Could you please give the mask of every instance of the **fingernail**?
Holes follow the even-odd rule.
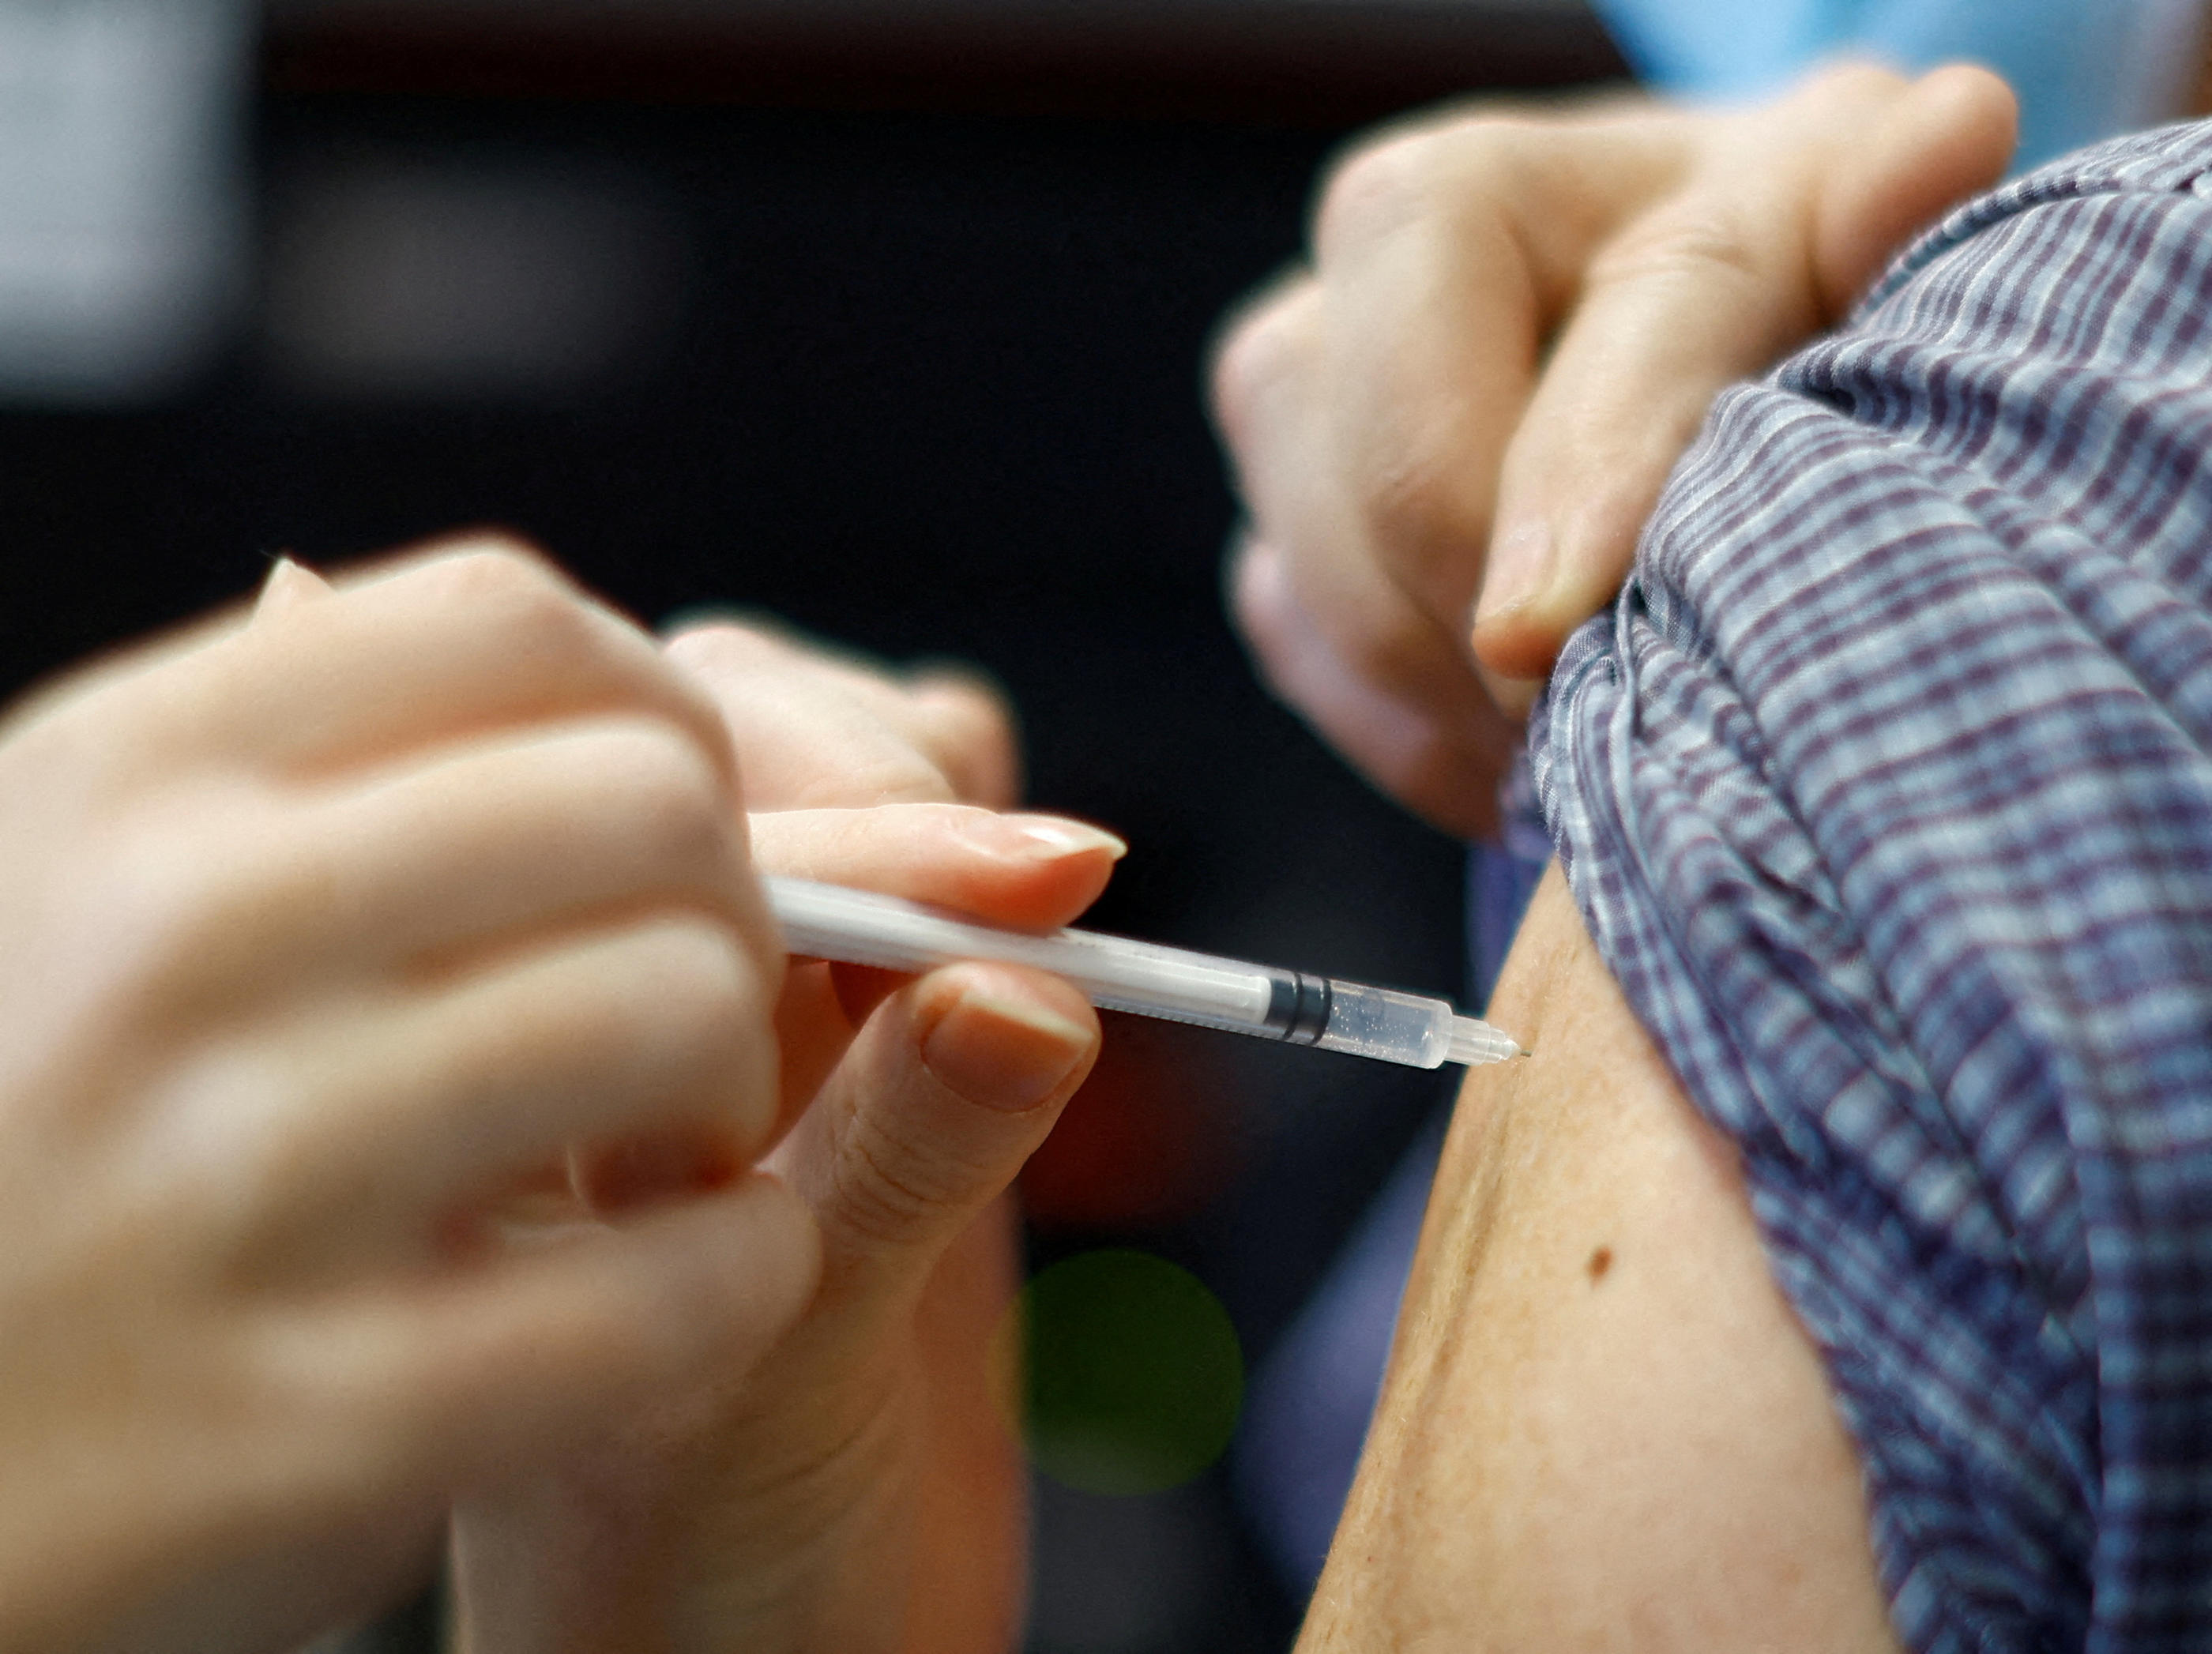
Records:
[[[1514,524],[1493,538],[1487,561],[1486,575],[1475,617],[1478,624],[1521,608],[1541,595],[1550,582],[1556,551],[1550,523],[1539,518]]]
[[[1007,1112],[1021,1112],[1039,1105],[1059,1091],[1091,1050],[1094,1037],[1089,1030],[1039,1005],[971,986],[966,988],[926,1035],[920,1048],[923,1062],[936,1078],[957,1095],[982,1106]]]
[[[1007,816],[996,818],[1004,828],[1012,830],[1024,844],[1040,848],[1044,855],[1052,858],[1103,852],[1116,861],[1127,854],[1127,843],[1118,836],[1090,824],[1062,818],[1044,816]]]

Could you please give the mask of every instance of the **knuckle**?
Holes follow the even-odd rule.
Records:
[[[1209,374],[1209,387],[1215,419],[1233,449],[1248,445],[1256,427],[1258,412],[1301,356],[1303,296],[1312,290],[1310,282],[1274,293],[1260,301],[1231,325],[1214,351]]]
[[[323,1111],[301,1103],[320,1095],[311,1072],[295,1053],[272,1043],[232,1037],[190,1051],[173,1062],[147,1097],[164,1122],[158,1138],[166,1195],[206,1213],[219,1213],[217,1254],[242,1269],[266,1261],[272,1232],[283,1238],[285,1216],[299,1207],[302,1192],[318,1188],[317,1143],[331,1128]],[[295,1252],[283,1261],[295,1268],[301,1262]]]
[[[697,916],[682,915],[655,921],[639,939],[620,1005],[610,1012],[623,1024],[623,1035],[641,1044],[651,1061],[681,1077],[684,1084],[719,1088],[730,1083],[748,1094],[767,1092],[772,1075],[769,981],[730,927]]]
[[[836,1201],[842,1225],[848,1230],[881,1245],[897,1245],[931,1226],[933,1219],[957,1196],[957,1180],[927,1154],[890,1136],[876,1120],[864,1114],[857,1122],[836,1168]]]
[[[1315,220],[1316,251],[1323,264],[1332,262],[1426,214],[1435,177],[1435,143],[1427,133],[1397,133],[1370,140],[1354,148],[1333,167],[1323,185]]]
[[[1284,690],[1277,669],[1290,664],[1296,654],[1303,616],[1291,612],[1291,604],[1280,581],[1259,580],[1248,575],[1241,562],[1229,585],[1228,605],[1231,622],[1255,662],[1279,694]]]
[[[778,646],[767,632],[735,621],[718,620],[687,627],[670,638],[666,646],[670,656],[686,666],[710,676],[752,671],[775,654]]]
[[[1583,278],[1586,295],[1627,286],[1663,285],[1709,293],[1717,286],[1757,290],[1765,282],[1765,271],[1757,245],[1737,218],[1715,203],[1688,203],[1632,224],[1595,254]]]
[[[640,939],[643,958],[635,976],[634,1003],[684,1028],[720,1030],[740,1026],[765,1014],[761,982],[750,959],[729,927],[696,915],[678,915],[655,921]]]
[[[501,537],[479,537],[447,547],[434,554],[425,569],[428,574],[452,583],[456,589],[480,593],[494,601],[504,595],[564,591],[566,582],[543,554],[520,542]]]
[[[1410,227],[1459,222],[1513,195],[1513,183],[1553,140],[1534,118],[1509,111],[1495,110],[1457,116],[1444,123],[1399,131],[1353,149],[1334,169],[1323,190],[1314,225],[1316,255],[1325,266]]]
[[[101,844],[102,877],[88,884],[77,925],[81,957],[104,961],[116,987],[132,982],[147,993],[198,982],[218,992],[252,967],[262,951],[282,946],[286,923],[327,909],[332,898],[331,873],[311,839],[285,830],[269,805],[243,793],[170,801]]]
[[[945,773],[927,757],[902,744],[864,756],[856,756],[834,769],[808,776],[797,789],[791,806],[797,808],[864,807],[886,804],[956,801],[956,790]]]
[[[449,553],[429,564],[422,573],[432,599],[470,612],[492,635],[522,648],[560,654],[570,653],[591,636],[580,593],[546,558],[517,543],[477,544]]]
[[[77,915],[79,935],[119,974],[136,975],[169,958],[191,956],[197,937],[216,927],[222,902],[220,879],[209,866],[194,865],[169,853],[158,834],[123,836],[104,846],[105,876],[89,886]]]
[[[914,703],[927,733],[926,739],[933,748],[958,755],[981,755],[994,758],[1012,751],[1016,743],[1015,723],[1008,703],[994,689],[969,678],[940,678],[922,684],[914,694]]]
[[[641,719],[610,728],[588,743],[577,758],[588,784],[653,865],[698,870],[719,867],[726,859],[735,814],[723,775],[698,743],[672,725]]]
[[[1000,684],[980,670],[953,663],[927,668],[915,676],[908,693],[928,706],[961,718],[972,728],[1010,734],[1014,723],[1012,702]]]
[[[1470,499],[1478,459],[1453,421],[1437,419],[1412,422],[1364,458],[1352,483],[1356,499],[1382,561],[1401,569],[1427,572],[1441,562],[1462,575],[1470,593],[1483,556],[1487,523],[1479,502]]]

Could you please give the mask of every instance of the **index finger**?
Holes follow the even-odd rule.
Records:
[[[1626,228],[1593,258],[1577,312],[1559,342],[1504,461],[1498,512],[1473,643],[1501,700],[1528,699],[1570,632],[1613,597],[1628,571],[1638,534],[1674,464],[1694,438],[1716,394],[1729,382],[1759,372],[1832,319],[1902,238],[1958,198],[1995,180],[2011,148],[2010,94],[1986,71],[1952,67],[1911,82],[1871,65],[1844,64],[1825,70],[1773,106],[1711,120],[1701,130],[1694,182]],[[1499,678],[1522,680],[1517,696]]]
[[[1642,111],[1617,119],[1489,114],[1419,126],[1354,155],[1330,181],[1318,218],[1316,242],[1329,361],[1325,374],[1338,453],[1375,556],[1395,583],[1465,649],[1465,622],[1485,567],[1503,459],[1529,403],[1553,330],[1577,301],[1588,252],[1637,204],[1671,184],[1686,153],[1680,115]]]
[[[1006,814],[954,804],[918,803],[867,808],[757,812],[749,818],[753,854],[762,873],[842,885],[954,909],[996,924],[1044,929],[1068,922],[1096,900],[1127,847],[1120,837],[1085,823],[1052,815]]]

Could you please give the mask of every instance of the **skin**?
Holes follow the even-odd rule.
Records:
[[[1323,181],[1308,263],[1254,298],[1224,328],[1210,375],[1214,414],[1247,514],[1229,575],[1232,609],[1258,666],[1275,691],[1379,788],[1441,828],[1467,836],[1493,830],[1495,786],[1518,740],[1519,720],[1567,635],[1617,592],[1659,489],[1722,386],[1759,372],[1838,318],[1897,247],[1936,215],[1997,179],[2014,145],[2012,94],[1986,71],[1958,65],[1911,80],[1863,64],[1815,73],[1788,96],[1751,109],[1693,112],[1638,96],[1554,106],[1492,104],[1419,117],[1361,142]]]
[[[1492,106],[1420,119],[1360,144],[1324,183],[1309,265],[1258,297],[1229,325],[1213,365],[1214,409],[1249,513],[1230,581],[1237,621],[1271,685],[1382,789],[1449,831],[1484,833],[1525,709],[1567,635],[1618,592],[1640,526],[1719,387],[1759,371],[1839,317],[1898,246],[1947,207],[1996,179],[2013,146],[2011,94],[1984,71],[1951,67],[1914,79],[1847,64],[1757,109],[1690,112],[1639,98],[1544,110]],[[1547,879],[1517,938],[1491,1012],[1537,1055],[1468,1075],[1440,1169],[1375,1425],[1300,1646],[1319,1650],[1885,1650],[1893,1646],[1869,1548],[1857,1466],[1814,1350],[1769,1277],[1730,1146],[1698,1118],[1620,997],[1556,873]]]
[[[1003,1641],[1019,1616],[1020,1473],[980,1354],[1013,1281],[1000,1192],[1095,1055],[1097,1020],[1064,983],[969,966],[908,982],[785,958],[752,870],[756,824],[764,861],[1041,924],[1073,915],[1103,885],[1120,842],[1083,824],[952,802],[956,789],[1009,795],[1014,748],[994,700],[957,678],[896,679],[763,631],[714,628],[661,646],[509,542],[434,547],[330,581],[280,563],[256,605],[61,680],[0,725],[0,916],[12,943],[0,964],[0,1651],[283,1650],[374,1607],[425,1567],[450,1519],[460,1540],[464,1614],[489,1605],[509,1642],[675,1647],[708,1630],[849,1648],[848,1631],[907,1633],[903,1578],[955,1647]]]
[[[1611,492],[1550,482],[1606,531],[1566,562],[1584,582],[1560,603],[1494,599],[1539,644],[1517,657],[1524,672],[1620,578],[1629,532],[1716,386],[1821,325],[1914,223],[1994,173],[2009,144],[2009,100],[1984,76],[1962,70],[1915,82],[1851,69],[1758,116],[1694,117],[1644,106],[1444,122],[1385,141],[1348,161],[1323,197],[1315,273],[1264,301],[1223,350],[1218,398],[1255,526],[1237,580],[1241,617],[1278,682],[1359,760],[1378,729],[1400,744],[1377,778],[1442,820],[1480,821],[1513,729],[1486,698],[1462,642],[1493,518],[1558,464],[1597,462]],[[1561,1039],[1562,1055],[1477,1078],[1440,1186],[1455,1238],[1431,1240],[1367,1470],[1308,1634],[1319,1641],[1450,1642],[1497,1625],[1500,1646],[1605,1646],[1607,1634],[1713,1648],[1802,1624],[1804,1647],[1884,1646],[1852,1464],[1810,1354],[1772,1292],[1736,1189],[1591,960],[1543,937],[1572,912],[1553,894],[1522,948],[1555,966],[1510,978],[1613,1013]],[[799,1129],[776,1158],[825,1237],[825,1284],[798,1327],[750,1370],[676,1396],[573,1460],[466,1501],[455,1524],[460,1636],[470,1649],[990,1649],[1019,1634],[1019,1463],[991,1408],[983,1343],[1013,1280],[1001,1191],[1073,1085],[994,1109],[990,1078],[932,1086],[929,983],[869,1008],[816,966],[812,1031],[783,1028]],[[1012,741],[973,697],[795,653],[774,633],[738,627],[673,646],[715,696],[757,794],[753,834],[763,866],[894,890],[1010,920],[1064,921],[1092,891],[1022,907],[1000,883],[878,836],[890,808],[1011,800]],[[1637,1354],[1579,1367],[1531,1273],[1547,1226],[1620,1216],[1607,1202],[1694,1174],[1685,1194],[1611,1242],[1595,1324]],[[1088,1010],[1042,981],[983,983],[973,1050],[1036,1050],[1039,1073],[1088,1061]],[[1477,1196],[1507,1151],[1469,1145],[1475,1123],[1602,1114],[1597,1053],[1636,1053],[1601,1133],[1555,1134],[1508,1202]],[[1737,1554],[1747,1538],[1756,1578],[1797,1582],[1762,1596],[1733,1578],[1686,1587],[1685,1560]],[[1736,1458],[1714,1450],[1701,1385],[1723,1378],[1746,1395]],[[1379,679],[1394,684],[1377,717],[1346,725],[1327,709]],[[1661,1494],[1695,1487],[1704,1528],[1645,1520]],[[1672,1383],[1609,1396],[1609,1376],[1647,1369],[1664,1346]],[[884,1078],[873,1087],[814,1089],[848,1058]],[[1534,1342],[1485,1344],[1470,1330],[1502,1325]],[[1475,721],[1432,740],[1440,705]],[[1467,1427],[1416,1438],[1413,1421],[1440,1418]],[[1705,1344],[1668,1345],[1676,1324],[1712,1335]],[[1487,1549],[1465,1542],[1470,1512],[1481,1512]]]
[[[1769,1276],[1731,1145],[1698,1116],[1611,981],[1555,868],[1539,887],[1490,1009],[1534,1055],[1470,1073],[1458,1102],[1417,1255],[1373,1432],[1298,1647],[1303,1651],[1480,1651],[1871,1654],[1895,1649],[1869,1548],[1856,1456],[1833,1410],[1818,1354]]]
[[[1491,1010],[1536,1050],[1528,1061],[1473,1070],[1455,1114],[1374,1432],[1301,1646],[1332,1650],[1891,1651],[1856,1463],[1813,1349],[1769,1277],[1730,1150],[1688,1104],[1608,978],[1556,873],[1540,886]],[[580,1455],[471,1501],[456,1521],[463,1638],[471,1650],[988,1650],[1019,1641],[1020,1466],[994,1406],[985,1343],[1014,1283],[1002,1187],[1066,1094],[1048,1040],[1041,1032],[1056,983],[1018,977],[989,982],[975,1049],[1000,1054],[959,1081],[933,1072],[914,1019],[938,978],[853,1006],[861,1031],[846,1061],[878,1052],[893,1081],[847,1094],[832,1081],[775,1158],[812,1205],[825,1239],[824,1288],[798,1326],[747,1372],[667,1398]],[[843,816],[837,844],[909,812],[945,808],[917,802]]]
[[[701,1371],[746,1364],[798,1315],[818,1277],[819,1243],[803,1203],[746,1166],[773,1141],[780,1109],[772,1021],[784,963],[747,863],[733,762],[714,706],[640,633],[513,546],[447,547],[355,573],[337,587],[280,566],[255,613],[233,613],[78,673],[15,709],[0,733],[0,922],[11,943],[0,962],[0,1650],[277,1648],[374,1602],[420,1565],[457,1490],[499,1475]],[[683,1142],[696,1191],[550,1246],[507,1248],[490,1221],[504,1193],[575,1143]]]
[[[1847,66],[1760,110],[1697,115],[1632,99],[1561,111],[1494,108],[1416,121],[1355,150],[1323,190],[1311,266],[1261,296],[1230,327],[1213,369],[1216,411],[1250,519],[1231,582],[1238,617],[1270,682],[1385,790],[1455,831],[1486,829],[1519,712],[1567,632],[1617,588],[1641,521],[1714,392],[1832,321],[1899,241],[1947,205],[1996,179],[2012,145],[2010,94],[1979,70],[1952,69],[1916,80]],[[1812,1353],[1768,1279],[1729,1157],[1683,1102],[1613,990],[1556,883],[1539,900],[1495,1010],[1544,1055],[1473,1079],[1456,1123],[1375,1438],[1306,1635],[1316,1647],[1887,1649],[1853,1460]],[[775,1158],[824,1237],[824,1284],[796,1327],[751,1367],[672,1396],[584,1451],[468,1500],[455,1523],[460,1638],[471,1650],[986,1650],[1019,1638],[1019,1463],[993,1411],[984,1342],[1013,1281],[1001,1189],[1047,1127],[1089,1051],[1087,1012],[1040,979],[974,982],[975,1069],[957,1079],[929,1055],[930,982],[875,1004],[842,976],[820,970],[811,1033],[784,1032],[799,1126]],[[857,848],[887,818],[866,809],[822,839],[800,818],[820,808],[1009,801],[1012,743],[954,686],[924,686],[832,661],[835,714],[796,743],[787,641],[743,628],[696,654],[761,799],[793,810],[753,818],[763,865],[926,896],[993,916],[1053,923],[1080,904],[1018,906],[991,878],[944,885],[934,857]],[[841,1062],[879,1079],[842,1087]],[[922,748],[934,780],[894,749]]]
[[[1004,717],[973,684],[897,678],[743,626],[651,645],[516,548],[479,546],[325,583],[281,567],[260,606],[70,679],[0,728],[0,838],[11,869],[9,1067],[0,1297],[0,1649],[278,1647],[374,1600],[416,1563],[450,1509],[462,1643],[490,1649],[986,1649],[1019,1634],[1020,1475],[984,1352],[1015,1279],[1005,1188],[1096,1054],[1096,1020],[1065,985],[998,967],[963,966],[908,983],[781,958],[748,859],[1038,925],[1070,918],[1097,892],[1118,848],[1071,824],[1003,816],[1017,774]],[[1977,70],[1903,79],[1847,67],[1765,110],[1696,116],[1635,102],[1422,121],[1357,151],[1323,193],[1312,268],[1254,303],[1217,357],[1215,403],[1252,520],[1232,580],[1238,615],[1271,681],[1388,791],[1456,830],[1483,828],[1517,712],[1567,632],[1618,586],[1640,522],[1713,392],[1829,323],[1911,230],[1996,174],[2011,144],[2009,95]],[[1376,1426],[1304,1639],[1314,1647],[1887,1649],[1855,1465],[1809,1346],[1767,1278],[1735,1169],[1641,1037],[1553,879],[1539,897],[1492,1010],[1541,1055],[1472,1077],[1454,1126]]]
[[[1844,65],[1763,109],[1693,113],[1630,98],[1563,109],[1492,106],[1412,121],[1354,149],[1322,191],[1310,264],[1255,299],[1227,328],[1212,370],[1215,410],[1249,513],[1230,581],[1238,621],[1272,685],[1382,789],[1451,831],[1485,831],[1519,716],[1567,634],[1617,590],[1640,525],[1714,394],[1831,324],[1911,233],[2001,173],[2014,139],[2011,94],[1987,74],[1957,67],[1913,79]],[[1492,1007],[1538,1055],[1471,1073],[1455,1118],[1371,1439],[1300,1646],[1318,1649],[1892,1650],[1857,1469],[1814,1350],[1768,1275],[1731,1147],[1698,1117],[1620,998],[1556,873],[1540,890]],[[1012,1283],[998,1189],[1032,1139],[1001,1073],[944,1086],[939,1111],[902,1116],[897,1084],[826,1107],[805,1189],[832,1259],[813,1310],[750,1374],[694,1394],[562,1469],[465,1512],[459,1526],[464,1620],[477,1647],[988,1649],[1018,1639],[1019,1484],[979,1351]],[[1016,1052],[1055,1012],[1037,982],[995,984],[976,1048]],[[881,1003],[849,1049],[917,1073],[919,984]],[[954,741],[937,752],[945,797],[1005,802],[994,766]],[[799,764],[789,801],[854,803],[851,778]],[[836,1124],[875,1117],[883,1153],[841,1151]],[[896,853],[860,882],[900,889],[914,864]],[[768,705],[760,694],[721,698],[735,730]],[[988,882],[936,898],[996,912]],[[1017,1124],[979,1124],[994,1096]],[[935,1159],[936,1136],[974,1149]]]
[[[454,1517],[455,1641],[475,1654],[527,1651],[937,1650],[969,1653],[1018,1641],[1024,1600],[1024,1469],[988,1349],[1018,1282],[1014,1214],[1004,1191],[1096,1057],[1098,1025],[1090,1006],[1065,982],[1002,966],[961,965],[907,983],[882,973],[795,964],[779,1023],[798,1122],[768,1163],[807,1204],[823,1241],[822,1284],[800,1319],[763,1359],[668,1393],[575,1451],[464,1501]],[[974,684],[900,676],[799,647],[770,629],[722,626],[679,635],[669,648],[722,708],[752,787],[751,835],[763,869],[867,886],[1030,927],[1066,922],[1097,895],[1121,848],[1076,822],[993,813],[1016,786],[1010,727],[997,702]]]

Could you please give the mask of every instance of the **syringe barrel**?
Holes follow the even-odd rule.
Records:
[[[1042,934],[1006,931],[878,895],[774,878],[767,882],[788,945],[795,952],[894,970],[919,970],[962,959],[987,958],[1027,965],[1065,976],[1098,1006],[1432,1068],[1452,1058],[1454,1011],[1443,1000],[1071,928]]]
[[[1325,1049],[1346,1052],[1423,1068],[1439,1067],[1450,1055],[1454,1009],[1443,1000],[1334,979],[1329,983],[1330,1006],[1325,1031],[1313,1043]]]
[[[1070,978],[1098,1006],[1246,1033],[1265,1032],[1268,1007],[1275,996],[1273,970],[1161,946],[1075,931],[1062,931],[1052,939],[1060,964],[1038,963]]]
[[[1267,1032],[1269,1008],[1279,995],[1273,979],[1285,973],[1162,946],[1071,929],[1041,934],[1002,930],[879,895],[788,879],[767,880],[787,943],[796,952],[898,970],[922,970],[964,959],[994,959],[1030,966],[1066,977],[1098,1006],[1246,1032]]]
[[[1095,1003],[1108,1008],[1139,1010],[1183,1020],[1425,1068],[1439,1067],[1450,1055],[1454,1009],[1445,1001],[1279,968],[1249,966],[1266,991],[1261,1011],[1241,992],[1232,1010],[1212,982],[1172,1009],[1164,1006],[1160,977],[1152,977],[1145,1002],[1117,1002],[1110,990],[1089,989]],[[1191,963],[1206,967],[1199,980],[1213,976],[1227,963],[1191,955]]]

